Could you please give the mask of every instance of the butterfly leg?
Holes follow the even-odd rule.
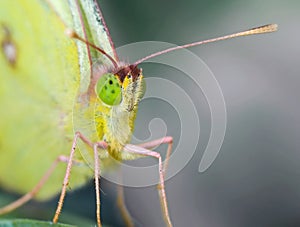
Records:
[[[168,227],[172,227],[172,224],[169,215],[167,203],[165,190],[164,183],[164,177],[162,161],[161,156],[158,152],[153,151],[146,149],[146,148],[130,144],[126,144],[124,148],[125,151],[141,155],[154,157],[158,159],[159,169],[159,183],[157,187],[159,195],[161,206],[164,217],[165,222]]]
[[[12,211],[23,205],[33,198],[40,190],[47,181],[52,174],[58,164],[62,162],[68,163],[69,161],[69,157],[61,155],[62,156],[58,156],[51,166],[43,176],[37,184],[32,190],[21,197],[20,198],[4,207],[0,208],[0,215],[11,212]],[[77,161],[73,161],[73,164],[77,164]]]
[[[97,217],[97,223],[98,227],[101,227],[100,212],[100,196],[99,189],[100,191],[99,184],[100,171],[99,166],[99,159],[97,149],[99,148],[106,149],[107,145],[104,141],[98,142],[94,144],[91,142],[79,132],[76,132],[73,142],[69,158],[65,175],[63,183],[63,185],[57,208],[55,214],[53,218],[53,223],[57,223],[59,216],[61,212],[67,188],[69,181],[74,156],[77,143],[77,140],[80,139],[89,146],[93,148],[94,152],[95,164],[95,177],[96,197],[96,203],[97,209],[96,213]]]
[[[154,148],[162,144],[168,144],[166,156],[164,163],[163,170],[164,176],[166,171],[167,170],[169,158],[172,150],[173,142],[173,137],[167,136],[166,137],[162,137],[162,138],[147,142],[145,143],[137,145],[139,146],[148,149],[152,150]]]
[[[163,173],[165,174],[167,168],[169,157],[171,153],[172,149],[173,139],[172,137],[165,137],[137,145],[147,149],[152,149],[162,144],[168,144],[168,145],[165,162],[164,163]],[[132,223],[132,218],[126,206],[125,200],[124,197],[124,191],[122,186],[120,184],[118,187],[118,193],[117,204],[121,212],[122,217],[126,224],[126,226],[130,227],[134,226],[133,221]]]
[[[126,206],[126,205],[124,197],[124,192],[123,187],[122,185],[118,185],[118,191],[117,204],[121,212],[122,217],[125,222],[126,226],[128,227],[132,227],[134,226],[131,215],[130,214]]]
[[[69,158],[68,157],[68,162],[66,171],[63,183],[63,185],[57,208],[55,214],[53,218],[53,223],[55,223],[57,222],[62,209],[63,204],[66,193],[67,188],[69,181],[71,169],[73,164],[73,160],[77,143],[77,140],[80,139],[89,146],[93,148],[93,144],[79,132],[76,132],[73,142]]]
[[[75,149],[76,149],[77,139],[83,136],[79,133],[76,133],[74,138],[70,154],[69,158],[65,175],[63,183],[63,185],[60,197],[57,208],[55,214],[53,218],[53,223],[57,223],[63,204],[66,192],[66,189],[68,185],[69,181],[70,173],[72,165],[72,161],[74,157]]]
[[[98,227],[101,227],[100,209],[100,172],[99,163],[98,148],[102,149],[106,149],[107,147],[107,143],[103,141],[102,141],[95,143],[93,147],[94,149],[94,161],[95,165],[94,172],[95,183],[96,197],[96,211],[97,223]]]

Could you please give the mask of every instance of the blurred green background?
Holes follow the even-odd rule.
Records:
[[[162,1],[154,0],[114,1],[102,0],[100,4],[116,47],[139,41],[163,41],[178,45],[221,35],[269,23],[278,23],[279,31],[273,34],[236,39],[193,48],[190,50],[203,59],[213,72],[221,87],[226,103],[228,118],[225,139],[219,155],[211,167],[204,173],[198,173],[198,166],[208,140],[210,131],[210,113],[204,96],[200,89],[189,93],[194,101],[200,118],[201,128],[201,138],[193,158],[185,168],[173,178],[167,181],[166,186],[171,218],[175,226],[207,226],[211,227],[230,226],[300,226],[300,148],[300,118],[299,97],[300,71],[299,67],[300,51],[299,38],[300,1],[276,1],[267,0],[239,1],[235,0],[217,1],[190,0],[182,1]],[[156,189],[154,186],[145,188],[125,188],[127,204],[137,226],[163,226]],[[68,194],[61,221],[76,223],[83,226],[94,223],[95,201],[93,182],[85,187]],[[137,130],[140,136],[148,136],[141,133],[147,126],[143,119],[151,120],[154,105],[159,105],[159,113],[168,126],[168,135],[174,136],[175,147],[180,135],[176,127],[176,117],[159,103],[150,105],[142,102],[137,122]],[[102,214],[104,223],[113,226],[123,226],[120,215],[115,203],[116,186],[108,181],[102,180]],[[49,220],[57,202],[56,198],[48,203],[31,202],[13,214],[22,217],[35,216]],[[156,75],[171,79],[176,76],[166,70],[159,72],[160,65],[155,68]],[[0,194],[1,201],[13,199],[19,196]],[[184,89],[192,88],[193,84],[186,84]],[[180,85],[184,82],[184,78],[176,82]]]

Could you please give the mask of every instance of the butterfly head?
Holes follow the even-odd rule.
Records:
[[[143,96],[145,92],[146,87],[144,79],[142,74],[142,70],[135,65],[127,65],[121,67],[114,71],[108,72],[103,74],[98,80],[95,87],[95,91],[97,96],[101,101],[107,105],[111,106],[122,105],[128,111],[132,111],[136,107]]]

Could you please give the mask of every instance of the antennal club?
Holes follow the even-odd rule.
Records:
[[[73,38],[79,40],[95,49],[100,52],[108,58],[113,64],[116,69],[118,66],[117,62],[106,52],[102,49],[93,44],[86,40],[80,37],[74,30],[70,29],[66,29],[65,34],[71,38]]]
[[[177,50],[185,48],[187,48],[204,44],[234,38],[242,36],[246,36],[258,34],[268,33],[277,31],[277,24],[270,24],[266,25],[254,28],[244,31],[227,35],[220,37],[196,42],[174,47],[164,50],[151,54],[135,62],[133,65],[137,65],[147,60],[160,55]]]

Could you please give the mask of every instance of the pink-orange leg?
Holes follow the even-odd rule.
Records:
[[[157,188],[159,193],[159,195],[162,211],[164,218],[165,222],[168,227],[172,227],[172,224],[169,215],[168,209],[166,196],[164,182],[164,177],[162,161],[161,156],[158,152],[152,151],[143,147],[130,144],[126,144],[124,148],[125,151],[137,154],[154,157],[158,159],[159,169],[159,183]]]
[[[11,212],[12,211],[23,205],[33,198],[40,190],[49,178],[55,169],[58,164],[58,163],[63,162],[68,163],[69,161],[69,157],[61,155],[53,162],[51,166],[46,172],[41,179],[37,184],[32,190],[21,197],[17,200],[0,209],[0,215]],[[74,161],[72,161],[76,164],[78,162]]]
[[[98,227],[99,227],[103,226],[101,225],[100,208],[100,172],[99,163],[98,148],[105,149],[107,148],[107,146],[106,142],[102,141],[101,142],[95,143],[94,146],[94,160],[95,164],[94,171],[95,184],[96,196],[96,211],[97,223]]]
[[[80,133],[76,133],[74,138],[70,154],[67,166],[66,173],[64,178],[63,185],[60,197],[57,208],[55,214],[53,218],[53,223],[57,223],[63,204],[66,191],[69,181],[70,174],[72,165],[72,161],[74,157],[75,149],[76,149],[77,139],[82,136]]]
[[[163,173],[165,174],[167,167],[170,154],[171,154],[173,139],[172,137],[164,137],[159,139],[148,142],[141,144],[137,145],[147,149],[152,149],[162,144],[166,144],[167,142],[168,146],[166,155],[166,159],[164,163],[164,168]],[[128,227],[132,227],[134,226],[131,215],[130,214],[126,206],[125,200],[124,197],[124,191],[122,186],[120,185],[118,185],[118,193],[117,204],[121,212],[121,214],[125,223],[126,226]]]
[[[164,163],[163,172],[165,176],[166,169],[167,170],[169,158],[172,150],[173,142],[173,137],[167,136],[166,137],[162,137],[162,138],[151,141],[141,144],[137,145],[139,146],[148,149],[152,150],[154,148],[162,144],[168,144],[166,156]]]
[[[76,132],[73,142],[70,154],[66,171],[63,183],[63,185],[57,208],[55,214],[53,218],[53,223],[57,223],[59,217],[61,212],[65,197],[67,188],[69,181],[74,156],[78,138],[79,138],[85,143],[94,149],[95,163],[95,176],[96,194],[96,198],[97,212],[96,210],[97,218],[97,226],[101,227],[100,212],[100,202],[99,183],[99,179],[100,175],[98,154],[97,149],[99,147],[104,149],[107,148],[107,144],[104,142],[99,142],[94,144],[92,143],[79,132]]]

